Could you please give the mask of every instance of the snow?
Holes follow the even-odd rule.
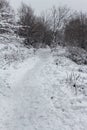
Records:
[[[84,65],[78,65],[72,61],[68,58],[67,57],[68,53],[66,48],[62,47],[59,46],[56,50],[52,52],[49,48],[43,49],[39,49],[34,53],[33,49],[28,49],[18,44],[10,44],[6,45],[2,43],[0,46],[0,130],[86,130],[87,128],[87,72],[87,67]],[[13,53],[16,58],[17,55],[17,59],[15,59],[11,61],[11,57]],[[2,61],[4,55],[7,55],[6,60],[5,58],[3,63]],[[74,83],[78,87],[76,88],[73,87]],[[10,65],[9,63],[10,60]]]

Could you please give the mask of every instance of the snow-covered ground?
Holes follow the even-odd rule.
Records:
[[[72,61],[68,58],[65,56],[69,54],[68,53],[66,48],[58,47],[53,53],[49,48],[45,49],[41,49],[37,50],[34,55],[33,49],[27,49],[24,47],[17,44],[18,45],[10,44],[6,45],[1,43],[0,48],[0,130],[87,130],[87,66],[78,65]]]

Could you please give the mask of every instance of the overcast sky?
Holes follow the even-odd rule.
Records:
[[[66,5],[71,8],[76,10],[87,11],[87,0],[7,0],[10,1],[11,5],[15,8],[13,9],[17,9],[20,5],[21,2],[24,2],[28,4],[28,5],[32,5],[31,6],[35,11],[37,14],[41,14],[39,13],[50,8],[54,5],[59,6],[59,5],[63,6],[61,5]]]

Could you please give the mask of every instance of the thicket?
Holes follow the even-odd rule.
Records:
[[[47,45],[51,47],[57,46],[59,44],[64,45],[77,46],[82,48],[87,49],[87,17],[86,13],[80,13],[72,10],[66,7],[65,6],[56,8],[54,5],[49,11],[43,13],[39,16],[35,15],[34,10],[29,6],[23,3],[22,3],[20,8],[18,10],[18,18],[19,19],[15,20],[15,14],[12,8],[9,3],[5,0],[0,0],[0,20],[1,18],[0,25],[0,36],[5,33],[6,34],[16,34],[16,36],[20,36],[19,37],[24,39],[23,43],[28,46],[39,47],[46,47]]]

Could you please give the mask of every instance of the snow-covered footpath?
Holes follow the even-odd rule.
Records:
[[[18,57],[23,57],[21,58],[23,59],[19,58],[15,61],[17,62],[11,61],[10,62],[9,66],[8,64],[9,58],[5,59],[4,63],[0,61],[0,66],[1,64],[0,71],[0,130],[87,130],[87,67],[78,65],[73,62],[65,56],[67,52],[66,48],[58,47],[58,48],[55,52],[51,52],[50,49],[40,49],[33,54],[32,50],[23,49],[23,48],[20,50],[16,50],[16,51],[18,55],[21,51],[21,56],[19,54]],[[4,47],[5,51],[3,49],[3,45],[0,49],[4,51],[0,53],[5,54],[3,53],[7,54],[6,51],[6,47]],[[9,49],[12,50],[11,54],[15,49],[12,49],[13,47]],[[25,56],[22,55],[24,54]],[[0,58],[1,59],[2,55]]]

